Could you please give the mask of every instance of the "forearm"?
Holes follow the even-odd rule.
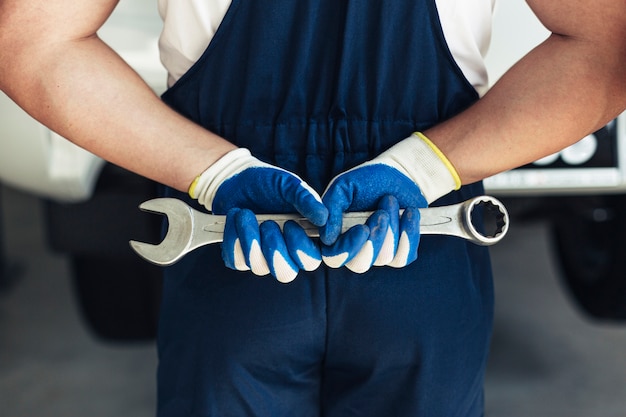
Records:
[[[456,117],[425,132],[452,162],[464,183],[470,183],[509,169],[517,167],[562,149],[601,127],[626,108],[626,47],[624,43],[616,50],[608,45],[553,34],[548,40],[533,51],[512,68],[487,94],[468,110]]]
[[[39,44],[34,41],[11,53],[11,58],[0,65],[0,87],[21,106],[41,122],[78,145],[114,163],[147,177],[185,191],[196,175],[235,146],[185,119],[167,107],[126,63],[95,36],[82,39],[68,40]]]

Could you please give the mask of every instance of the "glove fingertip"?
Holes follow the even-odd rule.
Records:
[[[321,265],[322,261],[321,256],[311,256],[311,254],[305,252],[298,249],[297,253],[297,257],[301,268],[306,271],[313,271],[317,269]],[[315,255],[319,255],[319,251],[318,253]]]
[[[308,219],[312,223],[317,226],[321,226],[326,223],[328,216],[328,209],[327,209],[318,193],[309,185],[298,177],[293,176],[292,180],[299,181],[296,190],[291,197],[286,199],[295,207],[297,211]]]
[[[272,269],[272,273],[278,281],[285,284],[291,282],[295,279],[298,274],[298,268],[291,262],[286,259],[282,255],[279,251],[275,251],[271,261]]]
[[[348,259],[350,253],[346,252],[330,255],[322,255],[323,260],[324,264],[331,268],[337,269],[344,265]]]
[[[233,266],[236,270],[243,271],[251,270],[250,269],[249,265],[247,265],[241,244],[240,240],[236,239],[234,247]]]
[[[326,245],[333,245],[337,240],[341,234],[342,224],[342,213],[337,214],[330,212],[328,219],[325,225],[321,226],[319,230],[320,238],[321,242]]]
[[[358,225],[352,227],[344,234],[331,246],[322,246],[322,257],[325,264],[332,268],[337,268],[344,265],[355,257],[368,240],[370,230],[367,225]]]
[[[386,265],[392,261],[395,255],[398,244],[398,240],[395,233],[394,234],[394,229],[390,226],[387,231],[386,235],[374,264],[376,266],[382,266]]]
[[[396,268],[401,268],[406,266],[415,261],[418,258],[417,247],[419,240],[412,245],[411,239],[407,233],[403,232],[400,237],[397,251],[395,256],[391,262],[387,265]]]
[[[322,226],[326,224],[328,220],[329,216],[329,210],[320,200],[316,199],[312,196],[310,196],[309,204],[305,205],[307,206],[296,207],[300,213],[306,217],[310,222],[316,226]]]
[[[270,273],[281,283],[289,283],[295,279],[299,270],[298,266],[289,254],[287,243],[284,238],[280,228],[276,222],[272,221],[267,221],[262,223],[260,227],[263,253],[268,264]]]
[[[309,214],[308,218],[314,225],[319,227],[324,226],[327,222],[329,217],[329,213],[328,209],[324,206],[322,204],[322,207],[320,207],[314,212],[310,215]]]
[[[322,259],[319,244],[309,237],[301,226],[297,223],[293,221],[287,221],[283,226],[283,232],[290,256],[298,265],[302,270],[311,271],[317,269],[321,263]]]
[[[259,241],[253,241],[250,249],[249,258],[249,263],[250,269],[255,275],[264,276],[270,274],[270,269],[266,260],[264,256]]]
[[[361,274],[367,272],[372,266],[374,259],[374,247],[372,241],[368,240],[355,257],[344,265],[353,272]]]
[[[238,209],[233,209],[228,212],[224,232],[224,238],[221,246],[222,258],[226,267],[230,269],[241,271],[246,271],[250,270],[243,248],[241,239],[239,237],[237,230],[237,221],[236,219],[240,210]]]
[[[320,228],[320,235],[319,237],[321,242],[325,245],[329,246],[335,243],[338,237],[338,234],[333,232],[329,229],[328,225],[327,225]]]

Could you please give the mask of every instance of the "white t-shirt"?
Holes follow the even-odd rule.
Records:
[[[210,42],[231,3],[231,0],[158,0],[159,11],[164,21],[163,31],[159,43],[162,61],[169,74],[168,84],[171,85],[183,75],[200,57]],[[454,58],[466,77],[481,95],[487,90],[488,82],[484,59],[490,41],[493,11],[495,0],[436,0],[441,23],[447,43]]]

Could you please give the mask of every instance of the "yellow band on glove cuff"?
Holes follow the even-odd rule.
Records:
[[[188,192],[189,196],[194,199],[196,199],[196,195],[195,190],[197,186],[200,179],[200,176],[197,176],[194,180],[189,187]]]
[[[459,190],[462,185],[461,179],[456,170],[452,164],[448,159],[434,143],[421,132],[414,132],[414,135],[418,137],[427,144],[443,163],[450,172],[454,180],[455,184],[455,190]]]

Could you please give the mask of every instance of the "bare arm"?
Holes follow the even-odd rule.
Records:
[[[110,15],[118,0],[75,1],[71,0],[0,0],[0,88],[34,117],[71,141],[112,162],[152,179],[185,191],[196,175],[235,146],[190,122],[167,107],[126,63],[96,36],[96,32]]]
[[[547,40],[532,51],[503,76],[489,92],[471,108],[458,116],[425,132],[449,158],[459,173],[463,183],[470,183],[532,161],[566,147],[599,128],[626,109],[626,2],[611,0],[526,0],[534,12],[552,34]]]

